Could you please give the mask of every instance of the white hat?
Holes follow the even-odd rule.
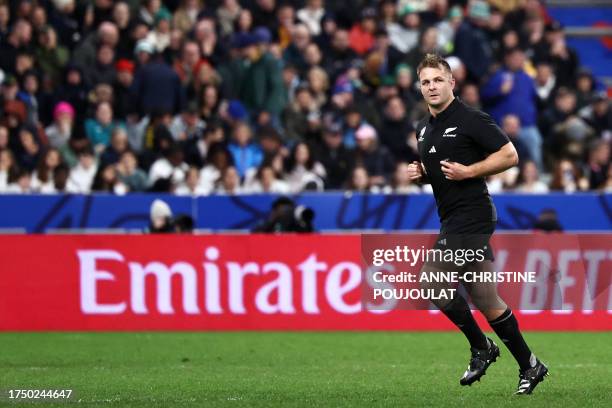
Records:
[[[134,53],[137,54],[141,52],[145,52],[149,54],[153,54],[154,52],[154,48],[152,43],[145,39],[140,39],[137,43],[135,47]]]
[[[156,219],[172,217],[172,212],[168,204],[162,200],[158,199],[155,199],[152,204],[150,210],[150,217],[152,221]]]
[[[451,69],[451,71],[453,71],[459,68],[464,64],[462,62],[458,57],[454,56],[450,56],[446,58],[446,61],[449,65]]]

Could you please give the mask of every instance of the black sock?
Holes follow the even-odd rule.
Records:
[[[518,363],[522,371],[532,367],[531,360],[532,353],[525,341],[519,329],[517,320],[511,310],[508,308],[503,314],[494,320],[489,322],[490,325],[512,354]]]
[[[466,301],[461,295],[457,295],[442,311],[464,334],[468,340],[471,347],[478,349],[488,349],[489,345],[486,337],[476,322]]]

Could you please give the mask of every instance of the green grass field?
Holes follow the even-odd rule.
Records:
[[[467,343],[459,333],[427,333],[349,332],[327,333],[235,332],[231,333],[0,333],[0,387],[4,394],[0,406],[66,406],[66,402],[58,403],[11,403],[6,398],[6,389],[72,388],[79,406],[111,407],[294,406],[348,407],[365,406],[438,407],[455,406],[478,407],[522,406],[579,407],[611,406],[612,386],[612,333],[526,333],[527,340],[549,366],[551,373],[532,396],[512,396],[518,379],[515,361],[503,347],[501,359],[491,367],[482,382],[470,387],[459,387],[458,380],[468,363],[469,353]]]

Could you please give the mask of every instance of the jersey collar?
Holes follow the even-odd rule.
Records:
[[[458,97],[456,95],[454,99],[451,103],[445,110],[441,112],[435,117],[430,113],[429,116],[429,122],[432,123],[437,123],[445,121],[460,105],[460,101]]]

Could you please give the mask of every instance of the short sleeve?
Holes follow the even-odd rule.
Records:
[[[471,122],[470,136],[476,144],[483,148],[486,153],[493,153],[499,150],[510,141],[508,137],[489,115],[483,112],[478,111],[474,113],[473,119]]]

